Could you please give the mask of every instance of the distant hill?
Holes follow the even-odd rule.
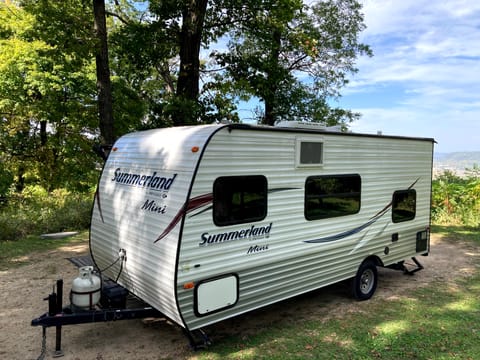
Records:
[[[443,172],[446,170],[452,171],[461,176],[465,173],[465,169],[469,168],[470,170],[475,165],[480,166],[480,151],[476,152],[463,152],[441,153],[434,153],[434,172],[438,174]]]

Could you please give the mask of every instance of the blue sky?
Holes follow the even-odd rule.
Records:
[[[361,0],[367,28],[361,35],[361,41],[371,46],[374,56],[360,58],[357,63],[359,72],[350,78],[350,83],[342,92],[342,96],[335,105],[361,112],[362,118],[351,125],[353,132],[374,133],[381,130],[383,134],[428,137],[433,137],[437,140],[436,152],[480,151],[480,1],[470,0]]]

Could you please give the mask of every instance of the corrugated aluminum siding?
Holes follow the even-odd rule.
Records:
[[[188,328],[193,329],[317,288],[354,276],[361,262],[370,255],[377,255],[387,266],[415,255],[415,234],[429,225],[431,179],[432,141],[371,136],[358,136],[323,133],[316,135],[283,131],[247,130],[225,128],[214,135],[205,152],[195,179],[191,197],[211,193],[214,180],[220,176],[245,175],[265,175],[268,180],[268,213],[265,219],[256,223],[219,227],[213,224],[211,210],[186,218],[180,253],[177,289],[181,311]],[[362,183],[361,208],[358,214],[308,222],[304,216],[304,185],[308,175],[360,174]],[[228,273],[239,274],[239,301],[233,308],[198,318],[194,313],[194,290],[183,290],[183,283],[196,282]],[[413,183],[417,194],[417,209],[415,220],[396,224],[392,223],[390,211],[369,227],[355,234],[334,242],[322,243],[309,243],[303,242],[341,233],[358,227],[366,223],[390,203],[394,191],[407,189]],[[315,136],[324,143],[324,166],[305,168],[295,168],[295,147],[297,137],[311,139]],[[205,246],[199,245],[203,233],[215,234],[245,229],[251,226],[265,226],[273,223],[268,239],[242,239]],[[249,248],[254,245],[268,245],[268,251],[247,254]],[[394,233],[399,233],[399,240],[393,244],[390,236]],[[390,249],[389,255],[383,254],[386,246]]]
[[[170,128],[129,134],[119,139],[109,157],[100,180],[92,218],[90,247],[95,261],[100,270],[106,268],[115,261],[121,248],[126,250],[127,260],[118,282],[130,291],[178,323],[183,324],[175,302],[175,279],[177,251],[181,222],[177,223],[167,236],[156,242],[155,241],[173,221],[175,217],[184,206],[194,170],[206,139],[219,127],[200,127]],[[114,181],[115,172],[152,176],[155,172],[158,177],[175,178],[170,188],[159,191],[140,184],[135,185]],[[119,263],[104,272],[108,277],[115,279],[119,272]],[[148,205],[152,200],[161,208],[160,212],[153,211]],[[198,147],[200,151],[192,152],[194,146]]]

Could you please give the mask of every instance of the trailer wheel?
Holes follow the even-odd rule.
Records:
[[[370,299],[373,295],[376,289],[378,280],[378,274],[376,266],[374,262],[368,260],[363,262],[359,268],[355,277],[352,282],[352,292],[354,298],[361,301]]]

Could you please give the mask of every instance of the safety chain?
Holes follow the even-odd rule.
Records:
[[[46,328],[44,325],[42,328],[42,347],[41,352],[37,360],[44,360],[46,352]]]

